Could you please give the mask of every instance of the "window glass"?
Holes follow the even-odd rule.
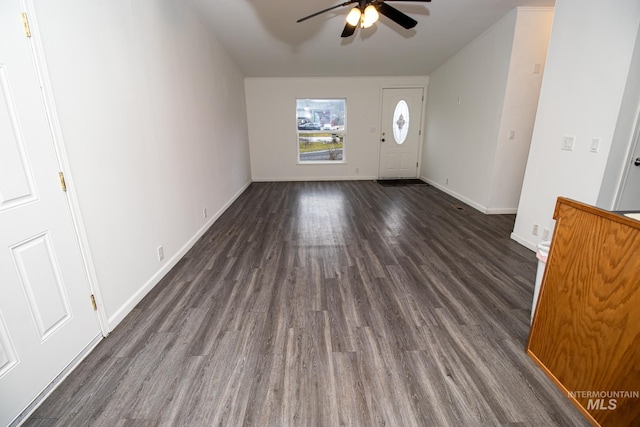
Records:
[[[409,111],[408,106],[405,100],[400,100],[397,104],[394,111],[392,129],[393,127],[393,135],[396,143],[399,145],[403,144],[407,136],[409,128]]]
[[[345,162],[346,110],[346,99],[297,99],[296,104],[298,151],[298,161],[302,163],[325,162]]]

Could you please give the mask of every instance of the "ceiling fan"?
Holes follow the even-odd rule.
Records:
[[[395,8],[385,3],[394,1],[415,2],[431,2],[431,0],[351,0],[322,10],[300,19],[296,21],[298,23],[335,9],[353,4],[357,4],[347,15],[345,27],[341,35],[343,38],[352,36],[358,26],[365,28],[372,26],[378,19],[380,13],[406,29],[416,27],[417,21]]]

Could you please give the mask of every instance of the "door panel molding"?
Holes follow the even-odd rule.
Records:
[[[15,245],[11,249],[12,254],[17,271],[18,281],[22,287],[29,305],[34,323],[40,334],[40,340],[44,341],[64,325],[72,316],[68,297],[64,288],[59,265],[57,261],[52,243],[48,232],[43,232]]]
[[[0,133],[0,138],[5,141],[12,141],[5,144],[0,161],[0,211],[8,209],[28,203],[37,199],[32,170],[24,143],[24,135],[15,103],[11,94],[9,77],[6,64],[0,63]]]
[[[0,379],[11,370],[19,362],[17,355],[6,326],[2,313],[0,313]]]

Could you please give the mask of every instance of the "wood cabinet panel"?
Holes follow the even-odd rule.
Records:
[[[559,198],[554,215],[557,222],[527,346],[528,353],[580,409],[594,425],[611,426],[640,426],[640,307],[640,222],[567,199]]]

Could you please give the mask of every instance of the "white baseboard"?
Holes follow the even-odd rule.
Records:
[[[510,236],[511,239],[517,242],[528,249],[529,249],[534,252],[537,252],[537,244],[534,243],[512,232]]]
[[[368,180],[377,180],[378,178],[374,176],[356,176],[358,177],[350,176],[308,176],[302,177],[296,176],[298,177],[252,177],[253,182],[274,182],[297,181],[295,182],[304,181],[345,181]]]
[[[491,215],[498,214],[517,214],[517,208],[489,208],[474,201],[468,198],[457,193],[449,188],[442,185],[423,176],[419,176],[421,180],[428,183],[442,191],[450,195],[481,212],[485,214]]]
[[[197,241],[229,207],[250,185],[252,181],[249,181],[223,206],[197,231],[193,237],[186,242],[184,246],[163,265],[144,285],[121,306],[107,321],[111,332],[133,309],[160,281],[194,245]]]
[[[483,213],[487,213],[487,208],[484,206],[472,200],[453,191],[449,188],[442,185],[423,176],[419,176],[421,180],[428,183],[433,186],[457,199],[479,211]]]
[[[517,212],[517,208],[488,208],[485,213],[490,215],[499,214],[516,214]]]

